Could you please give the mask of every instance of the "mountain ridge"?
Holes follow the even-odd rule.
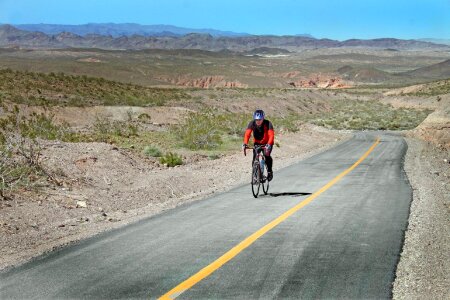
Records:
[[[223,36],[248,36],[248,33],[239,33],[206,28],[200,29],[187,28],[170,25],[156,24],[158,25],[143,25],[135,23],[91,23],[76,25],[54,24],[48,24],[43,23],[39,24],[23,24],[11,25],[19,29],[29,31],[37,31],[42,32],[48,35],[56,35],[64,32],[68,32],[82,36],[89,34],[110,35],[114,37],[138,35],[147,36],[182,36],[191,33],[211,34],[211,35],[216,37]]]
[[[21,30],[11,25],[0,25],[0,47],[43,48],[95,48],[115,50],[165,49],[199,49],[211,51],[220,51],[225,49],[238,52],[248,51],[257,48],[278,48],[293,51],[318,48],[362,47],[386,49],[386,48],[402,50],[421,49],[435,49],[449,50],[450,46],[414,40],[405,40],[390,38],[384,38],[368,40],[354,39],[343,41],[328,39],[318,39],[311,37],[299,35],[291,36],[259,35],[239,36],[235,37],[223,36],[214,36],[210,34],[192,33],[180,36],[145,36],[136,34],[129,36],[123,36],[103,35],[95,33],[90,33],[83,36],[68,32],[64,32],[53,35],[49,35],[42,32]]]

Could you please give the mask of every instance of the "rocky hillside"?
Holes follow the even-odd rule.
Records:
[[[152,37],[141,35],[123,36],[115,37],[111,35],[87,34],[83,36],[72,33],[64,32],[53,35],[49,35],[41,32],[21,30],[9,25],[1,25],[0,30],[0,47],[45,48],[66,48],[70,47],[85,48],[120,49],[199,49],[217,51],[227,49],[240,52],[262,47],[287,49],[293,51],[305,49],[345,47],[363,47],[383,49],[400,49],[404,50],[423,49],[450,50],[450,46],[412,40],[404,40],[387,38],[367,40],[354,39],[341,42],[329,39],[317,39],[305,36],[245,36],[231,37],[227,36],[215,37],[210,34],[204,34],[194,33],[181,36],[168,36]]]
[[[377,69],[373,67],[354,67],[347,65],[338,69],[337,72],[346,80],[361,82],[370,83],[375,83],[384,82],[390,79],[393,76],[387,72],[382,71]]]
[[[383,71],[373,67],[355,67],[346,65],[336,70],[337,73],[341,75],[343,79],[356,82],[377,83],[390,81],[400,78],[404,80],[411,79],[420,79],[426,81],[433,79],[435,80],[440,79],[445,79],[450,78],[450,59],[449,59],[442,62],[419,68],[410,71],[397,73],[391,73]]]
[[[437,146],[445,149],[450,150],[450,79],[433,82],[409,86],[388,91],[384,95],[389,97],[395,106],[401,106],[421,108],[428,108],[435,111],[428,115],[426,119],[417,127],[411,131],[411,136],[420,138]]]
[[[450,59],[449,59],[440,63],[431,65],[432,66],[428,66],[411,71],[410,71],[403,74],[416,77],[422,77],[434,79],[446,78],[450,78]]]

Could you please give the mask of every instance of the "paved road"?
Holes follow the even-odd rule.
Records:
[[[124,298],[157,298],[198,272],[265,225],[313,194],[356,162],[375,143],[375,133],[362,133],[332,149],[277,172],[271,186],[272,196],[253,198],[248,184],[215,196],[171,210],[133,225],[101,235],[36,260],[16,269],[0,274],[0,299],[97,298],[109,299]],[[381,141],[358,166],[308,204],[262,236],[224,265],[180,295],[176,299],[227,298],[239,299],[304,298],[390,298],[391,287],[407,221],[412,193],[403,171],[403,158],[407,145],[401,137],[380,134]],[[290,192],[298,195],[282,195]]]

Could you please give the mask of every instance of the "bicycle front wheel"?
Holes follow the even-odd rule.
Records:
[[[259,162],[255,162],[253,165],[252,172],[252,176],[251,183],[252,193],[255,198],[257,198],[259,193],[260,186],[261,180],[261,174]]]

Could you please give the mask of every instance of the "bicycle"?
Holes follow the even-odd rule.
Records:
[[[262,145],[256,145],[253,147],[248,147],[248,146],[244,148],[244,155],[246,155],[246,149],[251,149],[256,152],[256,154],[252,164],[252,174],[251,183],[252,193],[255,198],[257,198],[259,194],[260,187],[262,184],[262,188],[265,195],[267,195],[269,188],[268,171],[267,167],[263,153],[266,147]]]

